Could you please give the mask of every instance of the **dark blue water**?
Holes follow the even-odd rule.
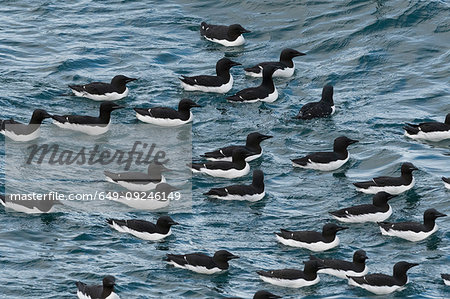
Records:
[[[350,287],[343,281],[325,275],[317,286],[291,290],[264,284],[256,275],[255,270],[287,267],[300,268],[310,252],[278,245],[273,233],[281,228],[318,230],[329,218],[327,211],[369,201],[371,197],[356,192],[350,183],[378,175],[395,175],[402,161],[411,161],[419,168],[414,189],[392,200],[394,213],[389,220],[421,220],[424,209],[433,207],[449,215],[449,192],[444,189],[440,176],[450,176],[450,142],[422,143],[404,138],[402,123],[443,119],[450,110],[449,93],[449,4],[445,1],[301,1],[146,1],[0,1],[0,117],[27,120],[35,108],[42,108],[54,113],[96,114],[98,104],[90,100],[68,96],[67,84],[97,80],[104,81],[119,73],[140,78],[130,86],[131,96],[120,102],[128,107],[147,105],[176,105],[181,97],[190,97],[205,107],[196,110],[192,131],[194,157],[219,146],[243,141],[248,133],[255,130],[276,136],[264,143],[265,155],[251,166],[262,169],[266,175],[267,198],[255,204],[206,200],[202,193],[212,187],[226,184],[227,180],[198,176],[193,179],[193,212],[170,215],[184,225],[174,229],[174,235],[162,243],[151,243],[112,231],[103,224],[109,212],[95,213],[73,209],[50,215],[32,216],[0,211],[0,298],[74,298],[76,280],[98,283],[106,273],[116,276],[118,293],[124,298],[217,298],[235,294],[249,299],[256,290],[263,288],[288,298],[345,298],[370,297],[368,292]],[[373,224],[351,225],[351,229],[340,233],[341,245],[319,256],[350,259],[355,249],[367,250],[369,271],[390,273],[395,262],[402,260],[421,263],[410,271],[410,283],[405,290],[390,297],[427,298],[447,298],[450,293],[440,278],[440,273],[449,272],[450,222],[443,217],[439,221],[440,230],[429,239],[416,243],[383,237]],[[264,59],[276,59],[284,47],[292,47],[308,55],[296,58],[297,70],[293,78],[275,80],[281,97],[272,104],[235,105],[225,102],[224,96],[183,92],[176,77],[183,74],[213,73],[215,62],[224,55],[249,66]],[[199,275],[166,266],[162,259],[166,253],[213,252],[218,249],[226,249],[242,257],[233,261],[229,273],[212,276]],[[352,158],[346,166],[333,173],[293,170],[289,160],[315,150],[329,150],[334,138],[344,134],[361,142],[351,147]],[[243,47],[225,48],[200,39],[198,28],[202,20],[223,24],[239,23],[251,31]],[[337,113],[331,118],[298,123],[290,119],[304,103],[317,99],[326,83],[334,84]],[[234,68],[235,85],[232,91],[259,84],[259,80],[246,78],[241,68]],[[134,114],[128,109],[115,113],[114,122],[127,124],[136,123]],[[153,220],[162,214],[145,212],[129,212],[119,216]],[[235,182],[249,182],[248,176]]]

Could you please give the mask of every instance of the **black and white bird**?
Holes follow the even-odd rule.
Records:
[[[272,270],[266,271],[256,271],[259,275],[260,279],[268,283],[279,286],[284,287],[295,288],[299,288],[313,285],[317,284],[321,280],[317,274],[318,270],[324,265],[322,263],[316,260],[312,260],[304,262],[305,265],[303,270],[291,269]]]
[[[334,218],[342,222],[351,223],[378,222],[383,221],[389,218],[392,214],[392,209],[388,202],[391,199],[396,196],[385,192],[379,192],[373,196],[372,204],[367,204],[359,205],[341,209],[336,211],[329,212]]]
[[[115,279],[113,276],[109,275],[104,277],[103,281],[103,285],[87,285],[81,282],[80,281],[76,282],[77,289],[77,295],[79,299],[119,299],[119,297],[114,291],[115,283]]]
[[[450,139],[450,113],[446,114],[445,123],[437,122],[426,122],[418,124],[411,124],[409,123],[404,126],[405,134],[407,137],[418,140],[425,140],[429,141],[438,142],[446,139]]]
[[[40,126],[45,118],[51,118],[51,115],[44,110],[40,109],[36,109],[33,113],[31,118],[29,124],[25,124],[18,122],[13,119],[5,120],[0,120],[0,133],[11,139],[15,141],[21,142],[25,142],[30,141],[36,139],[40,137]]]
[[[350,156],[347,150],[348,146],[359,141],[353,140],[343,136],[334,139],[334,145],[333,152],[319,152],[313,153],[301,158],[292,160],[294,168],[295,167],[310,169],[314,169],[322,171],[333,171],[341,167],[348,161]]]
[[[97,101],[113,101],[121,99],[125,97],[129,94],[129,90],[126,85],[129,82],[137,80],[136,78],[130,78],[123,75],[116,75],[111,81],[111,83],[93,82],[88,84],[80,85],[69,85],[75,95],[79,97],[83,97],[91,99]]]
[[[356,187],[357,190],[367,194],[375,194],[383,191],[391,194],[396,195],[400,194],[413,188],[415,181],[412,172],[418,169],[411,163],[407,162],[402,164],[401,169],[401,177],[391,177],[385,176],[373,178],[371,181],[353,183]]]
[[[292,59],[298,56],[302,56],[307,55],[291,48],[287,48],[282,50],[279,61],[267,62],[263,62],[256,65],[252,67],[244,68],[246,75],[254,77],[262,77],[263,73],[263,69],[269,65],[277,67],[277,70],[274,72],[273,77],[291,77],[294,73],[295,69],[295,65]]]
[[[450,286],[450,274],[441,274],[441,278],[443,279],[445,285]]]
[[[207,255],[202,253],[196,253],[181,255],[167,254],[167,262],[172,265],[178,268],[186,269],[197,273],[204,274],[213,274],[228,270],[230,260],[240,258],[225,250],[220,250],[215,253],[213,257]]]
[[[444,181],[444,186],[448,189],[450,189],[450,177],[446,178],[447,177],[442,177],[443,183]]]
[[[320,273],[327,274],[338,277],[338,278],[347,279],[347,276],[357,277],[366,275],[368,273],[368,269],[366,265],[366,259],[368,259],[365,250],[357,250],[353,255],[353,259],[351,262],[342,260],[334,259],[321,259],[310,254],[310,260],[319,260],[324,266],[317,272]]]
[[[207,174],[214,177],[219,177],[232,179],[244,176],[248,174],[250,170],[250,165],[244,160],[247,156],[248,152],[243,149],[235,149],[232,153],[232,161],[215,161],[203,163],[193,163],[188,165],[191,169],[193,173],[202,173]]]
[[[0,194],[0,204],[4,206],[6,210],[7,209],[12,210],[18,212],[29,214],[37,214],[52,213],[56,211],[56,206],[61,204],[61,202],[55,198],[54,194],[50,193],[48,194],[44,194],[42,199],[34,199],[30,200],[28,197],[24,199],[19,196],[18,198],[10,195],[5,196]]]
[[[318,102],[313,102],[305,104],[300,110],[298,114],[293,118],[298,119],[302,119],[307,120],[315,118],[327,117],[335,113],[335,107],[333,99],[333,86],[329,85],[324,85],[322,92],[322,99]]]
[[[312,251],[317,252],[325,251],[333,248],[339,245],[340,241],[336,234],[339,231],[344,230],[349,228],[347,227],[343,227],[332,223],[328,223],[323,226],[322,232],[310,231],[289,231],[281,228],[281,232],[276,232],[276,237],[279,242],[285,245],[294,247],[305,248]]]
[[[265,194],[264,181],[264,173],[260,170],[253,170],[253,180],[251,185],[234,185],[221,188],[214,188],[203,194],[213,198],[225,200],[235,200],[255,202],[260,200],[264,198]]]
[[[81,132],[90,135],[100,135],[105,133],[109,130],[111,122],[111,112],[118,109],[125,108],[112,102],[103,102],[100,106],[100,112],[98,117],[89,116],[73,115],[65,115],[61,116],[55,115],[52,116],[54,124],[61,128]]]
[[[148,221],[135,219],[129,220],[107,219],[107,222],[111,228],[123,233],[128,233],[136,237],[144,240],[155,241],[164,239],[172,234],[171,227],[178,224],[171,217],[167,216],[160,216],[155,224]]]
[[[388,275],[379,273],[375,274],[371,274],[365,275],[361,277],[357,277],[349,276],[348,279],[349,285],[356,286],[365,289],[370,292],[379,295],[384,295],[392,293],[396,291],[403,290],[408,282],[407,271],[411,268],[420,264],[415,263],[410,263],[402,261],[395,264],[393,270],[393,276]]]
[[[435,222],[436,218],[448,216],[445,214],[441,213],[434,209],[427,209],[424,213],[423,220],[423,224],[418,222],[400,222],[396,223],[386,222],[378,222],[382,235],[397,237],[410,241],[415,242],[420,241],[425,239],[437,231],[438,227]]]
[[[179,126],[193,121],[193,115],[190,108],[197,107],[203,107],[189,99],[182,99],[178,105],[178,111],[172,108],[166,107],[138,108],[134,108],[136,115],[137,119],[143,122],[152,124],[160,126],[168,127]]]
[[[146,192],[141,191],[139,192],[119,192],[117,197],[113,197],[112,200],[119,202],[135,209],[142,210],[159,210],[165,208],[169,206],[172,200],[177,200],[181,199],[181,192],[178,192],[178,188],[166,183],[159,183],[154,190]]]
[[[257,132],[254,132],[247,135],[246,143],[245,146],[232,145],[230,146],[224,147],[214,151],[205,153],[202,157],[206,158],[207,160],[214,161],[232,161],[232,152],[236,149],[244,149],[250,153],[245,159],[248,163],[249,162],[258,158],[262,155],[263,151],[260,145],[262,141],[272,138],[274,136],[264,135]]]
[[[152,190],[156,188],[158,184],[166,182],[166,180],[162,173],[170,170],[160,163],[151,162],[148,167],[147,173],[137,172],[130,172],[116,173],[109,171],[104,171],[105,176],[107,181],[113,183],[117,184],[131,191],[148,191]]]
[[[200,29],[201,36],[203,36],[206,40],[217,43],[227,47],[234,46],[239,46],[244,44],[245,40],[242,34],[245,33],[249,33],[252,31],[247,30],[238,24],[234,24],[229,26],[221,25],[216,25],[208,24],[202,21]]]
[[[263,71],[263,79],[261,85],[254,87],[244,89],[240,91],[234,95],[226,98],[228,101],[242,103],[252,103],[260,101],[265,102],[274,102],[278,97],[278,92],[274,84],[272,76],[277,69],[277,67],[273,66],[266,66]]]
[[[226,93],[232,89],[233,83],[233,78],[230,73],[230,69],[234,66],[242,65],[227,58],[221,58],[216,64],[216,76],[204,75],[190,77],[184,76],[180,78],[183,89],[187,91],[197,91],[217,93]]]
[[[255,299],[273,299],[282,298],[282,297],[269,292],[264,290],[259,290],[261,291],[257,291],[252,298]],[[222,298],[225,299],[242,299],[239,297],[225,297],[227,298]]]

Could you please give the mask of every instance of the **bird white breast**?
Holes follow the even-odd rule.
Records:
[[[331,107],[331,111],[332,109],[331,114],[332,116],[334,114],[336,110],[334,105],[332,106]]]
[[[286,67],[283,69],[278,69],[273,73],[272,77],[283,77],[285,78],[290,77],[294,74],[295,68],[295,64],[292,68],[290,67]],[[258,78],[262,77],[263,73],[262,69],[260,67],[260,71],[258,73],[245,71],[245,74],[252,77],[258,77]]]
[[[178,126],[183,125],[192,121],[193,117],[193,115],[191,111],[190,114],[189,119],[184,121],[180,119],[159,118],[152,117],[147,115],[142,115],[138,113],[136,113],[136,118],[143,122],[148,123],[159,126],[170,127]]]
[[[81,299],[92,299],[91,296],[89,296],[83,293],[79,290],[78,289],[77,294],[78,298]]]
[[[273,92],[266,97],[267,98],[259,99],[259,100],[263,102],[274,102],[278,97],[278,92],[276,88],[275,87],[274,92]]]
[[[100,135],[105,133],[109,130],[111,122],[110,122],[105,126],[88,125],[74,124],[69,122],[61,123],[53,119],[53,123],[59,127],[65,129],[67,129],[84,133],[90,135]]]
[[[36,139],[40,137],[40,127],[30,134],[26,135],[17,134],[12,131],[7,130],[1,131],[0,132],[2,134],[16,142],[25,142],[30,141]]]
[[[218,169],[214,169],[200,168],[200,171],[193,169],[192,170],[194,173],[199,172],[207,174],[214,177],[218,177],[227,178],[231,179],[241,177],[246,175],[249,173],[250,167],[248,163],[246,163],[246,166],[242,169],[240,170],[236,169],[222,170]]]
[[[277,235],[276,236],[278,241],[283,244],[289,246],[294,247],[303,248],[316,252],[326,251],[339,245],[340,241],[338,237],[336,236],[334,240],[332,242],[328,243],[322,242],[322,241],[314,243],[308,243],[295,240],[291,239],[286,239]]]
[[[297,164],[293,161],[293,166],[307,169],[313,169],[323,171],[332,171],[337,169],[344,165],[349,159],[349,155],[347,155],[347,158],[343,160],[338,160],[328,163],[319,163],[308,160],[307,164],[305,166]]]
[[[221,86],[216,87],[197,85],[191,85],[184,83],[186,82],[181,81],[181,85],[184,90],[189,91],[199,91],[203,92],[220,93],[222,94],[227,92],[230,91],[233,85],[233,78],[231,74],[230,75],[230,80],[226,83],[221,85]]]
[[[113,200],[119,202],[135,209],[142,210],[157,210],[162,209],[170,205],[170,200],[159,200],[147,198],[136,198],[132,196],[127,197],[125,196],[121,196],[117,198],[113,198]]]
[[[51,207],[49,211],[45,212],[44,212],[37,207],[36,206],[32,208],[26,207],[26,206],[15,203],[12,201],[6,201],[6,203],[4,203],[1,199],[0,202],[5,208],[6,209],[10,209],[15,211],[18,212],[29,214],[41,214],[50,213],[54,212],[54,206]]]
[[[109,296],[104,299],[120,299],[120,298],[116,293],[112,292]]]
[[[215,158],[209,157],[211,158],[206,158],[207,160],[212,161],[226,161],[230,162],[232,161],[232,157],[231,156],[229,157]],[[263,150],[261,150],[261,153],[252,155],[245,158],[245,161],[248,162],[252,161],[262,156]]]
[[[333,215],[332,216],[336,219],[342,222],[350,223],[354,223],[375,222],[380,222],[385,220],[389,218],[392,214],[392,209],[390,205],[388,211],[384,212],[380,212],[367,214],[363,214],[355,215],[349,214],[348,213],[346,217],[340,217]]]
[[[450,286],[450,280],[443,279],[444,283],[446,286]]]
[[[368,290],[368,291],[378,295],[384,295],[392,293],[396,291],[400,291],[401,290],[405,288],[402,286],[397,285],[391,286],[374,286],[366,284],[359,284],[353,280],[354,279],[349,278],[349,285],[351,285],[359,287]]]
[[[201,266],[195,266],[187,264],[185,265],[180,265],[176,263],[173,261],[169,261],[168,264],[172,265],[178,268],[185,269],[198,273],[203,274],[207,274],[209,275],[217,273],[224,271],[224,270],[214,267],[216,268],[209,269],[205,267]]]
[[[111,227],[118,231],[122,233],[128,233],[138,238],[145,240],[153,241],[157,241],[165,238],[171,235],[172,233],[170,229],[169,230],[167,234],[152,233],[144,232],[140,232],[127,227],[128,226],[121,226],[114,222],[113,223],[113,224],[109,226]]]
[[[382,187],[376,186],[372,186],[366,189],[364,188],[356,188],[358,192],[359,191],[368,194],[375,194],[383,191],[393,195],[397,195],[409,190],[414,187],[415,181],[414,177],[409,185],[393,186],[388,186]]]
[[[414,139],[419,140],[423,140],[435,142],[438,142],[446,139],[450,139],[450,130],[446,131],[444,131],[426,132],[420,131],[416,134],[409,134],[406,130],[405,132],[405,136]]]
[[[393,229],[390,229],[386,231],[383,227],[380,226],[380,230],[382,234],[382,235],[386,235],[390,236],[397,237],[408,240],[409,241],[415,242],[420,241],[425,239],[437,231],[438,227],[436,224],[435,225],[431,231],[427,232],[421,232],[405,231],[401,231]]]
[[[444,184],[445,188],[450,189],[450,184],[446,182],[444,182]]]
[[[75,95],[79,97],[83,97],[91,99],[97,101],[114,101],[119,100],[127,96],[129,92],[130,91],[127,87],[123,93],[111,92],[113,93],[106,93],[103,95],[94,94],[90,94],[86,92],[81,92],[74,90],[72,90]]]
[[[315,277],[317,278],[311,281],[300,278],[301,279],[291,279],[293,280],[287,279],[281,279],[277,278],[267,277],[260,275],[260,278],[264,281],[271,284],[283,287],[295,288],[299,288],[312,285],[317,284],[320,280],[319,276]]]
[[[346,270],[340,270],[331,268],[327,268],[318,270],[318,273],[326,274],[338,277],[338,278],[347,279],[347,275],[348,276],[358,277],[366,275],[368,273],[368,269],[366,265],[362,272],[357,272],[350,270],[344,271]]]
[[[213,42],[218,43],[222,45],[227,47],[234,46],[239,46],[244,44],[245,42],[245,40],[242,34],[240,35],[239,35],[237,39],[233,41],[215,39],[216,38],[211,38],[204,36],[205,39],[210,41]]]
[[[159,183],[164,183],[166,182],[164,177],[163,175],[161,181],[156,183],[152,182],[150,182],[146,184],[135,184],[130,182],[124,181],[117,181],[117,184],[131,191],[140,191],[144,192],[148,191],[153,190],[156,188]]]
[[[260,200],[264,198],[265,194],[265,191],[263,191],[263,192],[259,194],[250,195],[246,195],[240,196],[242,195],[227,194],[225,197],[213,195],[211,197],[223,200],[231,200],[246,201],[255,202]]]

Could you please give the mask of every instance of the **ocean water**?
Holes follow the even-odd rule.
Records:
[[[401,162],[410,161],[418,167],[415,188],[390,201],[394,210],[391,221],[421,220],[424,210],[431,207],[450,215],[449,192],[444,189],[440,176],[450,176],[450,142],[431,143],[412,141],[403,136],[402,126],[405,122],[442,121],[450,110],[449,83],[449,5],[447,1],[85,1],[0,1],[0,117],[26,121],[36,107],[53,113],[97,114],[98,103],[69,95],[67,84],[109,80],[118,73],[138,78],[137,82],[129,84],[130,96],[119,102],[129,108],[146,105],[165,105],[175,107],[181,98],[188,97],[204,106],[194,111],[195,119],[192,127],[193,157],[224,145],[242,143],[249,132],[256,131],[275,136],[263,143],[264,155],[250,166],[264,170],[267,196],[259,203],[208,201],[202,194],[212,187],[228,185],[228,180],[195,175],[193,179],[193,211],[172,213],[173,219],[182,223],[166,241],[155,243],[140,240],[111,230],[104,222],[107,217],[155,219],[163,213],[137,211],[118,214],[113,211],[91,212],[86,209],[69,209],[55,214],[34,216],[0,211],[0,298],[75,298],[75,282],[99,283],[106,274],[115,275],[120,298],[220,298],[231,295],[250,299],[258,289],[266,289],[286,298],[364,298],[373,296],[363,290],[351,287],[344,281],[322,274],[320,284],[302,289],[279,288],[262,282],[254,272],[261,269],[302,268],[310,252],[278,245],[273,232],[281,228],[319,230],[330,218],[327,211],[371,201],[371,196],[356,192],[351,183],[381,175],[397,175]],[[367,251],[369,272],[391,273],[393,264],[399,260],[421,263],[409,271],[410,282],[404,291],[385,297],[430,298],[449,298],[450,292],[439,276],[450,269],[450,222],[447,217],[438,219],[439,231],[426,240],[415,243],[383,237],[374,224],[357,224],[340,233],[341,245],[318,256],[322,257],[350,259],[356,249]],[[183,92],[177,79],[180,75],[213,74],[216,61],[225,56],[248,66],[263,60],[277,60],[281,50],[290,46],[308,55],[296,58],[296,72],[292,78],[274,80],[281,97],[274,103],[241,105],[227,103],[222,95]],[[228,273],[210,276],[200,275],[167,266],[163,260],[166,253],[213,252],[225,248],[242,258],[232,261]],[[331,149],[333,140],[341,134],[361,141],[350,147],[351,159],[344,167],[332,173],[293,169],[289,160],[313,151]],[[199,37],[199,25],[202,20],[218,24],[239,23],[251,31],[244,46],[229,49],[203,40]],[[324,84],[334,84],[337,113],[330,118],[308,121],[291,120],[304,103],[319,99]],[[259,84],[260,80],[246,78],[241,67],[231,69],[236,83],[230,93]],[[113,115],[114,123],[137,124],[132,109],[122,109]],[[245,183],[251,180],[251,174],[232,183]]]

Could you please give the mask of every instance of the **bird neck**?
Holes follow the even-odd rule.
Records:
[[[104,123],[106,124],[110,122],[111,112],[112,111],[105,111],[101,110],[99,116],[99,117],[103,122]]]
[[[241,169],[245,168],[246,164],[246,162],[244,158],[240,157],[232,157],[232,163],[233,163],[239,168],[237,169]]]
[[[114,286],[111,287],[103,286],[103,290],[101,296],[101,298],[107,298],[113,291],[114,293]]]
[[[225,69],[217,67],[216,68],[216,72],[217,76],[225,79],[228,80],[230,79],[230,69]]]
[[[275,90],[275,87],[273,81],[272,74],[268,75],[269,74],[265,74],[263,77],[263,82],[262,80],[261,86],[263,86],[273,91]]]
[[[330,242],[334,241],[336,237],[336,233],[322,232],[322,235],[325,241],[329,243]]]
[[[306,264],[304,268],[304,274],[306,279],[307,277],[307,280],[313,280],[317,278],[317,272],[318,270],[316,266],[314,265],[312,265]]]
[[[431,218],[425,218],[424,216],[424,225],[427,230],[430,231],[434,228],[435,224],[435,220],[437,219]]]
[[[229,268],[229,266],[228,261],[221,259],[219,259],[215,257],[213,257],[213,260],[217,266],[221,269],[225,270]]]
[[[257,190],[257,191],[261,192],[264,191],[264,182],[262,177],[253,177],[252,184],[252,186],[256,188]]]
[[[284,65],[290,68],[294,67],[294,63],[292,59],[293,58],[291,58],[280,56],[280,62]]]
[[[407,276],[407,270],[401,269],[402,270],[398,270],[394,269],[393,277],[400,283],[403,285],[404,283],[405,285],[408,279]]]

